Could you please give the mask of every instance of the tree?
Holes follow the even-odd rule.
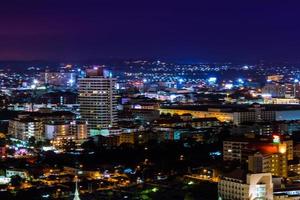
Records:
[[[0,138],[0,147],[7,145],[6,144],[6,139],[4,138]]]
[[[29,146],[35,146],[36,142],[36,140],[34,136],[33,136],[29,138],[28,141]]]
[[[81,146],[83,149],[91,151],[92,149],[92,151],[96,150],[96,146],[94,141],[91,137],[89,140],[83,143],[82,144]]]
[[[193,196],[190,192],[186,194],[184,198],[184,200],[194,200]]]
[[[22,178],[18,175],[14,175],[16,176],[12,176],[11,179],[11,185],[15,187],[17,187],[21,186],[22,180]]]

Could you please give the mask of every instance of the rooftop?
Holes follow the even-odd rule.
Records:
[[[251,110],[256,108],[260,108],[267,111],[276,111],[295,110],[300,110],[300,105],[293,105],[287,104],[289,105],[281,104],[254,104],[250,105],[240,104],[227,104],[225,105],[181,105],[165,106],[161,106],[161,109],[175,109],[182,110],[201,111],[208,111],[213,109],[217,109],[221,112],[242,112],[251,111]]]

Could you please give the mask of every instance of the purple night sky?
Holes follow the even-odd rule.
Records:
[[[281,61],[300,61],[300,2],[288,0],[202,0],[154,0],[150,1],[144,0],[67,0],[7,0],[0,3],[0,60],[27,60],[34,59],[57,60],[80,60],[110,58],[160,58],[182,60],[197,60],[222,61],[239,60],[243,61],[263,59]]]

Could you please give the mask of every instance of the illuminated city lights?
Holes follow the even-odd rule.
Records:
[[[300,45],[299,10],[300,2],[269,2],[254,0],[249,3],[242,1],[161,1],[157,2],[133,1],[106,2],[89,0],[79,1],[44,0],[40,2],[28,1],[1,1],[0,74],[0,200],[29,200],[54,199],[93,200],[98,199],[165,200],[300,200],[300,69],[299,58]]]

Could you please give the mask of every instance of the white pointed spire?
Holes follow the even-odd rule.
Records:
[[[74,199],[72,200],[80,200],[78,188],[78,180],[76,175],[75,179],[76,177],[75,184],[75,188]]]

